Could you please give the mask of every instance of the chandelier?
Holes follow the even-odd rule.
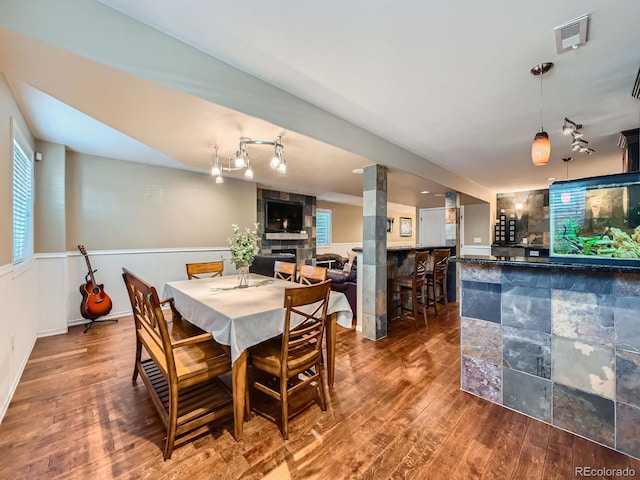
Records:
[[[211,175],[216,177],[216,184],[224,183],[222,173],[244,170],[244,177],[249,180],[253,179],[254,173],[249,154],[247,149],[247,145],[269,145],[273,146],[274,150],[273,156],[269,164],[272,169],[281,174],[287,173],[287,165],[284,156],[284,147],[281,140],[281,136],[278,136],[275,141],[256,140],[246,137],[240,137],[238,150],[237,150],[233,159],[229,158],[226,166],[220,162],[218,155],[218,146],[215,147],[215,156],[211,168]]]

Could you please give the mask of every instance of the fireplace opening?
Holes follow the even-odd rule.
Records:
[[[266,276],[273,276],[275,261],[284,261],[293,263],[297,263],[297,254],[296,249],[279,249],[273,250],[269,253],[265,253],[256,255],[252,264],[249,269],[250,272]]]
[[[272,247],[272,254],[275,255],[292,255],[296,256],[297,252],[296,248],[290,249],[273,249]]]
[[[297,249],[293,248],[287,249],[273,249],[272,247],[271,254],[272,256],[281,257],[285,257],[286,261],[290,261],[297,264]]]

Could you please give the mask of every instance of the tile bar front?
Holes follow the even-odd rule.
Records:
[[[637,458],[640,458],[640,267],[579,264],[563,264],[541,259],[528,259],[475,257],[455,259],[460,263],[461,298],[461,389],[478,396]]]

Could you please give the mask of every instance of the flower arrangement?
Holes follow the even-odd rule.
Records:
[[[253,232],[247,227],[243,233],[237,224],[232,224],[233,234],[227,241],[230,248],[231,256],[231,260],[237,269],[244,267],[248,267],[253,263],[254,257],[259,251],[258,245],[259,237],[258,232],[259,224],[255,223]]]

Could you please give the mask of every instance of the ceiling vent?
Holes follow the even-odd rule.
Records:
[[[621,132],[618,141],[618,147],[625,149],[629,144],[629,138],[631,138],[637,145],[638,141],[638,132],[640,129],[635,129]],[[639,69],[633,86],[632,93],[631,92],[633,98],[640,99],[640,69]],[[635,133],[635,140],[633,140],[633,136]]]
[[[557,52],[560,53],[570,49],[576,49],[578,46],[587,42],[587,35],[589,14],[584,15],[554,28],[555,33]]]
[[[640,99],[640,70],[639,68],[638,72],[632,91],[632,96],[637,99]]]

